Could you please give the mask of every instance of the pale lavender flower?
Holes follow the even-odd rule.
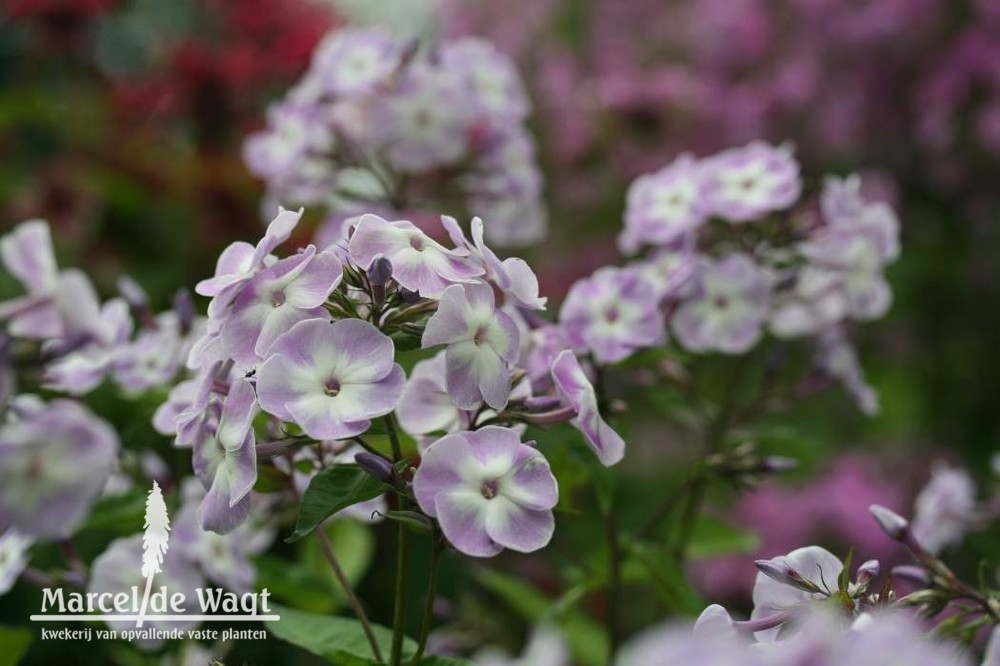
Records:
[[[111,473],[119,447],[117,436],[108,424],[77,403],[69,400],[56,400],[46,405],[37,403],[0,426],[0,525],[13,526],[23,534],[43,538],[64,538],[70,536],[87,515],[91,505],[99,496]]]
[[[933,467],[930,479],[917,496],[911,526],[914,538],[929,552],[936,554],[948,546],[960,542],[976,522],[976,509],[975,486],[971,477],[963,470],[941,464]]]
[[[787,209],[798,200],[801,190],[799,166],[793,156],[791,147],[786,145],[775,147],[762,142],[753,142],[744,147],[726,150],[702,161],[705,181],[704,194],[710,213],[732,222],[746,222],[758,219],[771,212]]]
[[[391,91],[373,103],[379,142],[385,157],[396,169],[409,173],[417,173],[454,164],[468,152],[470,133],[475,117],[469,104],[464,81],[457,73],[441,69],[424,62],[413,62],[406,68],[403,77]]]
[[[8,320],[8,330],[12,336],[42,339],[59,337],[64,333],[59,313],[55,306],[59,280],[59,272],[56,264],[48,222],[35,219],[23,222],[0,239],[0,258],[6,268],[22,285],[27,292],[25,296],[0,304],[0,320]]]
[[[135,338],[114,355],[113,377],[118,384],[128,391],[137,392],[167,384],[182,370],[194,341],[204,334],[205,319],[196,319],[190,331],[185,333],[181,316],[176,311],[168,311],[157,315],[155,328],[143,328]]]
[[[548,298],[539,296],[539,285],[537,277],[528,264],[520,258],[512,257],[502,261],[485,243],[484,235],[486,225],[480,217],[474,217],[471,222],[472,243],[467,239],[456,219],[449,216],[441,216],[442,223],[455,245],[469,251],[471,260],[481,265],[485,273],[483,277],[498,287],[513,304],[526,309],[537,310],[544,310]]]
[[[254,246],[242,241],[233,242],[224,250],[217,261],[215,275],[198,283],[195,289],[198,294],[214,298],[209,310],[210,316],[225,309],[235,297],[240,287],[268,264],[275,260],[270,254],[280,245],[288,239],[301,218],[303,210],[292,211],[279,208],[278,214],[269,224],[263,238]]]
[[[446,352],[442,351],[430,359],[418,362],[413,368],[402,393],[396,411],[401,428],[408,433],[415,436],[425,435],[436,432],[448,433],[456,430],[470,427],[471,423],[466,422],[469,411],[458,408],[449,396],[446,385]]]
[[[515,431],[495,426],[486,426],[476,431],[455,433],[439,439],[426,450],[413,480],[414,493],[422,510],[438,520],[446,538],[461,552],[476,557],[492,557],[506,548],[520,552],[532,552],[545,546],[551,539],[554,529],[553,507],[558,503],[558,486],[545,458],[533,447],[523,444]]]
[[[103,553],[94,560],[87,588],[88,593],[113,595],[124,593],[131,600],[135,587],[141,594],[146,582],[142,574],[143,548],[143,534],[136,534],[130,537],[117,539],[111,542]],[[180,608],[182,613],[195,614],[201,612],[198,604],[198,590],[204,588],[205,581],[194,565],[182,557],[165,557],[159,572],[153,577],[153,589],[167,588],[168,595],[179,594],[184,596]],[[175,619],[167,620],[146,620],[146,625],[163,631],[178,629],[184,631],[194,628],[199,622]],[[135,629],[135,619],[123,620],[105,619],[107,626],[120,632]],[[148,648],[154,648],[162,644],[162,640],[139,639],[140,644]],[[120,614],[135,615],[135,609],[129,608],[124,614],[113,610],[105,614],[111,616]]]
[[[567,340],[574,350],[583,353],[592,353],[598,362],[607,364],[621,361],[639,349],[661,345],[666,338],[663,318],[658,308],[659,299],[653,286],[635,270],[604,266],[589,277],[577,281],[570,289],[560,311],[560,323]]]
[[[385,32],[373,29],[365,30],[353,29],[334,32],[324,38],[316,48],[313,58],[310,73],[315,78],[319,89],[324,93],[336,96],[349,96],[368,92],[385,81],[399,64],[402,53],[397,41]]]
[[[9,528],[0,534],[0,595],[6,594],[16,582],[18,578],[27,566],[29,561],[28,551],[35,541],[32,537],[24,535],[15,528]]]
[[[402,286],[425,297],[436,298],[451,284],[470,281],[484,273],[484,269],[473,264],[468,258],[468,250],[463,248],[449,249],[436,242],[411,223],[406,221],[389,222],[375,215],[366,214],[359,219],[349,244],[349,255],[357,266],[368,266],[377,255],[383,255],[392,263],[394,279]]]
[[[711,213],[705,197],[703,171],[701,166],[690,154],[684,154],[659,171],[639,177],[629,188],[627,195],[624,229],[618,240],[619,247],[628,254],[634,253],[643,245],[663,246],[673,243],[703,224]]]
[[[758,650],[751,649],[748,644],[733,637],[713,637],[712,641],[692,632],[691,627],[681,622],[669,622],[643,632],[632,638],[622,648],[614,663],[618,666],[661,666],[665,664],[702,664],[716,666],[738,665],[743,666],[785,666],[784,662],[769,660]]]
[[[318,439],[339,439],[357,436],[369,428],[371,419],[387,414],[395,408],[403,389],[405,378],[401,367],[393,362],[394,348],[392,341],[369,323],[359,320],[342,320],[332,323],[318,319],[298,323],[277,339],[257,373],[257,387],[261,408],[278,418],[297,423],[308,436]]]
[[[87,393],[101,383],[114,368],[126,352],[133,325],[128,305],[121,297],[110,300],[97,310],[96,293],[93,302],[84,297],[79,300],[80,306],[79,312],[92,311],[100,314],[85,314],[87,329],[66,341],[50,341],[46,346],[57,358],[45,368],[45,386],[76,395]],[[73,351],[61,354],[60,347],[66,344],[74,347]]]
[[[497,648],[490,647],[477,650],[472,659],[473,663],[480,666],[568,666],[573,662],[565,640],[557,627],[549,624],[543,624],[534,629],[520,656],[512,657]]]
[[[810,266],[821,274],[825,271],[837,287],[837,292],[844,301],[843,308],[847,316],[860,320],[873,320],[884,316],[891,304],[891,290],[883,274],[885,260],[877,237],[854,229],[839,227],[826,227],[799,246],[799,252],[810,262]]]
[[[762,327],[769,313],[772,281],[770,274],[755,263],[748,255],[733,253],[720,260],[701,258],[692,281],[691,293],[684,297],[671,319],[672,329],[683,346],[692,351],[701,352],[716,351],[728,354],[741,354],[753,347],[762,336]]]
[[[310,154],[323,153],[334,148],[334,137],[327,119],[318,107],[285,102],[268,108],[268,128],[248,137],[244,145],[244,160],[251,172],[268,180],[294,178],[301,162]]]
[[[836,326],[822,331],[817,341],[816,363],[819,368],[840,382],[862,412],[869,416],[875,416],[880,410],[879,395],[868,383],[856,352],[842,327]]]
[[[573,424],[583,433],[587,442],[595,452],[603,465],[610,466],[620,461],[624,457],[625,444],[621,436],[608,425],[599,412],[596,391],[581,367],[574,353],[568,349],[558,355],[552,365],[551,371],[555,386],[561,398],[572,410],[574,414]]]
[[[817,545],[794,550],[786,555],[771,560],[775,565],[788,571],[793,578],[805,582],[795,585],[781,581],[763,572],[758,572],[753,591],[754,608],[750,618],[756,620],[773,616],[778,613],[794,610],[813,600],[822,599],[838,589],[838,577],[843,569],[843,564],[835,555]],[[776,627],[755,633],[759,641],[772,641],[777,639],[780,629]],[[807,586],[818,591],[807,591]]]
[[[482,401],[498,411],[507,404],[511,386],[512,364],[517,361],[520,351],[520,334],[516,324],[508,315],[495,308],[493,288],[486,284],[452,285],[443,291],[437,311],[428,321],[422,337],[422,347],[446,344],[447,385],[449,394],[456,405],[464,409],[475,409]]]
[[[207,491],[199,509],[199,518],[203,528],[221,534],[229,534],[245,521],[250,508],[250,493],[257,479],[257,464],[253,420],[258,412],[256,397],[252,385],[244,380],[236,380],[231,386],[224,402],[214,438],[201,442],[193,448],[193,469]]]
[[[552,385],[551,368],[556,357],[569,346],[561,327],[553,324],[542,324],[541,326],[522,332],[522,338],[525,344],[519,366],[526,371],[529,379],[534,387],[539,390],[548,390]]]
[[[178,557],[182,557],[198,567],[208,579],[238,593],[251,592],[256,578],[256,570],[250,558],[260,553],[274,540],[274,529],[263,529],[259,526],[263,505],[259,502],[251,504],[250,518],[231,533],[223,535],[202,529],[198,515],[200,504],[204,496],[204,490],[197,482],[189,479],[182,486],[183,505],[173,521],[171,541]]]
[[[315,246],[310,245],[302,252],[279,261],[258,273],[242,288],[233,302],[232,311],[221,330],[222,344],[228,355],[239,363],[253,364],[265,356],[267,351],[277,338],[295,324],[312,318],[324,318],[328,316],[323,306],[329,295],[342,279],[342,264],[331,251],[316,253]]]
[[[695,273],[697,258],[691,243],[684,242],[678,247],[665,247],[659,249],[648,257],[632,263],[630,267],[641,273],[653,287],[660,302],[676,298],[691,280]]]
[[[464,91],[471,102],[478,118],[492,125],[523,122],[530,113],[530,103],[519,75],[512,61],[501,53],[488,41],[476,38],[464,38],[442,44],[439,55],[442,67],[450,72],[454,72],[461,79]]]
[[[842,179],[829,177],[825,180],[821,198],[820,208],[823,220],[833,228],[852,230],[867,235],[876,245],[879,256],[883,262],[888,263],[896,260],[900,252],[900,224],[896,213],[884,202],[869,202],[861,194],[861,178],[855,174]]]

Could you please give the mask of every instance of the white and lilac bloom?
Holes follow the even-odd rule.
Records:
[[[377,100],[374,109],[383,154],[393,167],[407,173],[418,173],[454,164],[468,153],[470,133],[475,117],[467,98],[466,83],[455,73],[421,62],[413,62],[406,69],[404,75],[392,91]]]
[[[672,328],[679,341],[688,350],[698,352],[716,351],[728,354],[741,354],[752,348],[761,338],[764,324],[770,311],[772,280],[770,274],[754,262],[748,255],[733,253],[720,260],[702,258],[696,269],[689,294],[682,299],[671,320]]]
[[[368,267],[377,255],[382,255],[392,262],[394,279],[402,286],[425,297],[437,299],[450,284],[467,283],[484,274],[484,269],[470,262],[468,249],[449,249],[436,242],[410,222],[404,221],[389,222],[373,214],[365,214],[358,221],[349,243],[349,255],[357,266]]]
[[[744,147],[727,150],[702,161],[705,181],[704,195],[711,213],[732,222],[746,222],[758,219],[771,212],[788,209],[799,198],[801,191],[800,167],[792,154],[792,148],[787,145],[775,147],[762,142],[753,142]]]
[[[263,238],[254,246],[242,241],[231,243],[221,254],[217,262],[214,276],[198,283],[195,290],[198,294],[214,298],[209,310],[210,316],[225,309],[235,297],[240,287],[268,264],[273,262],[272,252],[288,239],[301,218],[304,210],[292,211],[279,207],[278,215],[270,222]]]
[[[385,81],[400,64],[402,53],[398,42],[388,33],[375,29],[351,29],[335,31],[323,39],[314,52],[310,73],[323,93],[335,96],[351,96],[368,92]]]
[[[871,235],[848,228],[827,227],[822,229],[810,239],[799,246],[799,251],[815,270],[828,272],[838,285],[847,315],[855,319],[868,321],[880,318],[888,311],[892,300],[891,290],[883,274],[885,261],[877,239]]]
[[[334,137],[327,119],[319,107],[286,102],[270,106],[268,110],[268,125],[266,130],[250,135],[244,144],[243,152],[244,160],[251,172],[268,180],[292,177],[302,160],[310,153],[326,153],[334,148]]]
[[[635,262],[630,265],[642,274],[654,288],[661,303],[676,298],[683,290],[694,276],[697,263],[697,257],[691,244],[684,242],[678,247],[669,247],[661,248],[647,258]]]
[[[196,446],[193,455],[193,469],[207,491],[200,507],[199,518],[203,528],[221,534],[229,534],[246,520],[250,507],[250,493],[257,479],[257,463],[253,419],[259,411],[253,386],[245,380],[236,380],[231,386],[224,402],[215,437]]]
[[[838,589],[838,579],[844,565],[835,555],[818,546],[809,546],[794,550],[789,553],[758,564],[761,569],[756,578],[753,593],[754,607],[751,616],[751,620],[759,620],[787,612],[793,612],[814,600],[827,598]],[[755,632],[757,639],[762,642],[776,641],[781,628],[775,627]],[[774,573],[779,570],[784,572],[784,577]]]
[[[536,627],[533,631],[521,654],[515,658],[493,646],[475,651],[471,662],[479,666],[568,666],[572,663],[571,655],[566,642],[560,630],[552,624],[543,624]]]
[[[544,310],[548,298],[539,296],[539,285],[537,277],[528,264],[520,258],[512,257],[502,261],[484,242],[485,224],[481,218],[475,216],[471,222],[472,243],[467,239],[456,219],[449,216],[441,216],[442,223],[455,245],[469,251],[470,257],[482,266],[485,273],[484,278],[497,286],[503,293],[505,298],[517,306],[531,310]]]
[[[621,436],[607,424],[599,412],[596,391],[571,350],[565,350],[558,355],[552,365],[551,371],[555,386],[561,399],[569,406],[573,413],[573,423],[584,435],[587,442],[594,451],[603,465],[608,466],[614,465],[624,457],[625,443]]]
[[[823,220],[831,227],[852,230],[867,235],[876,245],[879,255],[886,264],[898,259],[900,251],[900,223],[896,214],[886,202],[866,200],[861,192],[861,180],[859,176],[853,175],[845,178],[828,177],[825,181],[821,199],[820,209]]]
[[[79,293],[79,312],[88,311],[86,328],[67,340],[47,342],[45,349],[56,358],[45,369],[45,386],[76,395],[87,393],[101,383],[127,353],[133,326],[128,304],[121,298],[111,299],[97,310],[96,293],[92,302],[84,295],[92,292],[85,290]],[[64,353],[63,346],[73,350]]]
[[[628,254],[634,253],[643,245],[663,246],[672,244],[702,225],[711,213],[705,197],[703,170],[699,162],[691,155],[684,154],[659,171],[641,176],[630,185],[627,195],[624,229],[618,240],[619,247]]]
[[[552,387],[551,369],[555,359],[561,352],[570,347],[560,326],[546,323],[530,330],[522,331],[522,338],[525,342],[519,366],[527,372],[528,379],[537,390],[546,391]]]
[[[422,337],[422,347],[446,345],[447,389],[455,405],[463,409],[474,409],[483,402],[497,411],[506,406],[511,390],[512,367],[520,353],[520,333],[515,322],[506,314],[496,309],[493,288],[487,284],[452,285],[443,292],[436,312],[428,321]]]
[[[248,521],[231,533],[223,535],[203,529],[199,519],[199,500],[185,502],[173,522],[171,540],[178,557],[182,557],[198,567],[208,579],[234,592],[243,593],[251,591],[256,578],[256,570],[250,558],[254,553],[249,547],[252,527]]]
[[[80,404],[69,400],[55,400],[48,404],[32,403],[29,409],[10,408],[18,415],[0,426],[0,525],[15,527],[23,534],[48,539],[69,537],[87,515],[91,505],[100,495],[113,469],[119,446],[115,432],[106,422],[96,417]]]
[[[867,381],[856,351],[851,343],[842,327],[835,326],[822,331],[817,340],[816,364],[821,370],[840,382],[862,413],[868,416],[878,415],[880,408],[879,394]]]
[[[437,432],[449,433],[454,431],[471,427],[468,417],[469,411],[458,408],[449,396],[446,385],[446,352],[442,351],[430,359],[423,360],[415,364],[402,393],[396,411],[400,426],[406,432],[414,436],[422,436]]]
[[[462,553],[477,557],[492,557],[506,548],[520,552],[531,552],[546,546],[554,531],[553,507],[558,503],[558,485],[545,458],[531,446],[521,443],[519,435],[510,429],[494,426],[486,426],[477,431],[453,433],[438,440],[426,450],[413,480],[414,493],[422,510],[439,521],[445,538]]]
[[[636,270],[605,266],[589,277],[579,280],[572,285],[560,311],[560,324],[571,347],[581,353],[591,353],[599,363],[609,364],[623,360],[639,349],[662,345],[666,339],[664,321],[659,309],[659,299],[653,286]]]
[[[443,44],[440,54],[441,63],[445,69],[457,73],[479,119],[493,125],[524,122],[530,111],[530,102],[516,68],[511,60],[496,49],[489,41],[472,37],[467,37]]]
[[[231,358],[238,362],[250,365],[259,361],[278,337],[297,323],[310,319],[329,317],[323,306],[332,290],[342,281],[343,268],[339,259],[330,251],[316,253],[315,246],[310,245],[302,252],[279,261],[258,273],[244,286],[233,302],[232,311],[222,328],[221,334],[223,347]]]
[[[20,575],[28,565],[29,559],[28,551],[34,543],[34,538],[25,535],[14,528],[7,528],[0,536],[0,595],[4,594],[12,588]]]
[[[372,419],[389,413],[395,408],[403,389],[405,378],[402,368],[394,362],[394,346],[391,340],[367,321],[348,319],[331,323],[324,320],[311,320],[298,323],[277,339],[257,373],[257,387],[261,408],[282,420],[298,423],[309,437],[317,439],[343,439],[359,435],[369,428]]]
[[[59,272],[56,264],[49,225],[44,220],[32,219],[21,223],[0,239],[0,259],[8,272],[20,282],[26,291],[26,295],[0,304],[0,321],[7,320],[9,333],[15,337],[42,339],[61,337],[64,333],[61,318],[55,306],[59,280]]]
[[[195,319],[190,331],[184,332],[184,323],[176,311],[168,311],[157,315],[155,328],[143,328],[134,339],[115,355],[113,374],[114,380],[128,392],[139,392],[168,384],[183,369],[193,343],[205,333],[205,319]]]
[[[143,534],[136,534],[127,538],[120,538],[110,543],[106,550],[94,560],[87,588],[87,593],[115,595],[123,593],[132,598],[134,587],[141,591],[147,583],[142,575],[143,553]],[[195,614],[201,611],[198,605],[198,591],[204,588],[205,580],[194,565],[183,557],[165,557],[159,572],[154,575],[153,589],[158,590],[165,586],[169,595],[180,594],[184,599],[178,603],[183,614]],[[147,625],[164,631],[178,629],[185,631],[199,625],[195,620],[147,620]],[[129,620],[105,619],[106,625],[120,632],[135,629],[134,609],[128,609],[124,614],[113,610],[105,615],[111,616],[121,614],[134,616]],[[162,640],[138,639],[142,646],[154,648],[162,644]]]
[[[963,470],[939,463],[933,467],[930,479],[917,496],[911,527],[914,538],[929,552],[936,554],[948,546],[959,543],[977,522],[976,490],[972,478]]]

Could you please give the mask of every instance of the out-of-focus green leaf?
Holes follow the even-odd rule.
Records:
[[[687,555],[693,559],[697,559],[754,552],[760,547],[761,541],[758,535],[740,529],[721,521],[705,516],[699,516],[694,525],[690,541],[687,548]]]
[[[80,531],[96,529],[124,528],[126,532],[133,533],[142,526],[146,500],[146,491],[131,491],[123,495],[110,496],[100,499],[95,505],[89,516],[82,526]]]
[[[368,570],[374,554],[375,540],[370,528],[355,520],[346,519],[333,521],[323,526],[329,540],[331,547],[344,574],[353,585],[360,581]],[[321,545],[317,539],[309,539],[301,542],[299,548],[300,560],[307,569],[326,582],[326,588],[333,596],[338,604],[346,603],[346,598],[323,552]]]
[[[675,612],[694,615],[704,609],[705,603],[692,588],[688,582],[682,567],[662,549],[652,545],[633,541],[628,547],[628,555],[623,566],[623,580],[627,583],[646,581],[650,582],[654,591],[664,604]]]
[[[15,666],[19,662],[30,646],[32,642],[32,635],[30,631],[26,629],[6,627],[0,627],[0,666]]]
[[[496,571],[487,569],[480,569],[475,574],[476,581],[502,599],[516,612],[534,624],[550,618],[559,626],[577,663],[587,666],[599,666],[607,663],[608,645],[605,633],[600,626],[581,612],[561,604],[559,610],[563,612],[559,615],[554,614],[555,604],[527,583],[518,579]]]
[[[335,616],[313,614],[274,604],[270,604],[274,613],[281,617],[280,621],[265,623],[267,630],[279,639],[289,642],[333,663],[342,666],[373,663],[374,655],[359,620]],[[376,624],[371,627],[384,657],[390,654],[392,633],[390,629]],[[416,643],[408,638],[404,638],[402,654],[406,661],[415,653]]]
[[[311,533],[321,522],[338,511],[358,503],[372,499],[384,492],[384,485],[379,481],[354,464],[341,464],[322,470],[312,479],[304,494],[295,530],[285,542],[292,543]]]

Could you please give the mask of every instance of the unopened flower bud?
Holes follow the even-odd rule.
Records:
[[[810,581],[802,577],[798,572],[791,568],[783,558],[775,558],[770,560],[756,560],[755,564],[759,571],[770,578],[778,582],[812,593],[817,593],[822,591]]]
[[[186,289],[180,289],[175,295],[173,302],[173,309],[177,316],[181,332],[186,335],[192,329],[196,315],[196,311],[191,293]]]
[[[375,256],[366,270],[369,282],[372,286],[376,286],[380,287],[386,285],[392,277],[393,273],[393,267],[391,261],[381,253]]]
[[[384,458],[375,454],[367,452],[360,452],[355,455],[355,462],[365,471],[374,477],[384,482],[388,482],[393,477],[393,468],[391,463]]]
[[[771,473],[782,473],[792,471],[798,468],[799,464],[797,460],[792,458],[781,456],[768,456],[761,461],[761,471]]]
[[[399,288],[399,295],[403,302],[411,305],[416,303],[420,301],[421,297],[418,292],[415,292],[405,288]]]
[[[128,276],[124,275],[118,278],[117,285],[119,293],[133,311],[141,310],[148,307],[148,297],[140,285],[135,280]]]
[[[911,565],[897,565],[891,570],[892,575],[895,579],[902,580],[921,588],[930,586],[932,582],[928,572],[922,567]]]
[[[886,508],[879,505],[870,505],[869,510],[882,530],[891,538],[895,540],[901,540],[909,525],[908,521],[898,514]]]
[[[880,564],[878,560],[871,559],[860,565],[857,571],[857,583],[866,586],[873,579],[879,575],[880,569]]]

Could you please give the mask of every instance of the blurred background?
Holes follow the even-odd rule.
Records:
[[[960,462],[985,480],[1000,437],[1000,271],[1000,2],[985,0],[542,0],[517,4],[469,0],[341,0],[5,0],[0,11],[0,234],[27,217],[43,217],[52,223],[62,265],[86,268],[105,297],[113,293],[118,275],[128,273],[148,290],[155,308],[166,308],[175,291],[211,274],[218,252],[234,239],[252,240],[261,234],[263,186],[243,167],[243,138],[264,124],[266,108],[300,78],[320,37],[343,24],[375,24],[427,38],[471,34],[487,37],[518,63],[535,105],[531,121],[545,175],[551,230],[545,243],[520,252],[538,270],[544,292],[557,304],[573,281],[618,258],[615,246],[628,183],[688,150],[700,156],[755,139],[794,143],[808,189],[817,190],[824,174],[862,173],[865,187],[894,203],[903,224],[903,257],[889,271],[895,302],[888,319],[859,332],[861,359],[883,405],[881,414],[867,420],[836,392],[807,403],[767,434],[772,450],[801,459],[804,467],[786,482],[743,497],[720,493],[715,507],[743,528],[762,534],[756,551],[768,556],[814,540],[844,553],[850,545],[867,557],[892,557],[893,550],[869,525],[864,507],[875,501],[906,511],[935,459]],[[753,578],[752,553],[699,564],[701,594],[744,603]],[[98,412],[119,424],[126,444],[140,438],[168,453],[170,444],[147,424],[157,400],[139,406],[98,391]],[[635,434],[647,456],[661,461],[684,446],[647,422]],[[17,594],[0,599],[3,620],[22,617]],[[972,571],[986,546],[973,538],[961,555]],[[526,559],[521,573],[544,581],[545,565]],[[17,293],[14,285],[0,281],[0,299]],[[654,492],[638,473],[634,493]],[[365,580],[367,588],[377,596],[379,581]]]

